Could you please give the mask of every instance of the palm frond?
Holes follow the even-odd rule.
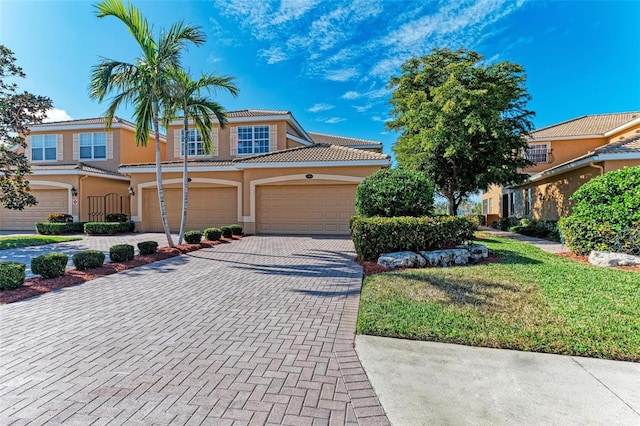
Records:
[[[106,59],[101,59],[103,60],[91,68],[91,80],[89,86],[89,95],[92,99],[96,99],[101,102],[108,93],[118,87],[122,87],[125,81],[135,80],[137,69],[135,65],[123,62]]]
[[[121,0],[103,0],[95,6],[96,10],[96,17],[101,18],[109,16],[115,17],[124,23],[146,56],[152,55],[155,50],[156,44],[153,38],[153,29],[137,7],[128,2],[126,4]]]
[[[150,132],[152,131],[153,117],[154,119],[153,108],[153,97],[146,97],[144,98],[138,98],[137,102],[136,102],[133,116],[136,123],[136,130],[135,135],[136,145],[147,146]]]

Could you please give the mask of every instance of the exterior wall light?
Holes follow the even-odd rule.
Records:
[[[128,189],[128,192],[130,196],[134,196],[135,194],[133,187],[130,186]]]
[[[72,187],[70,190],[72,196],[75,197],[79,194],[78,193],[77,189],[73,186]]]
[[[306,176],[304,176],[308,179],[312,179],[313,178],[313,174],[306,174]]]

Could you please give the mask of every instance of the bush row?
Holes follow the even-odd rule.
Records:
[[[183,238],[187,244],[197,244],[201,242],[203,235],[206,240],[213,241],[218,241],[221,237],[230,238],[235,235],[242,235],[243,229],[240,225],[234,224],[235,225],[224,226],[217,228],[207,228],[203,232],[196,230],[188,231],[183,234]]]
[[[502,230],[517,233],[524,235],[561,242],[561,236],[560,229],[558,225],[558,221],[548,220],[541,220],[533,219],[508,217],[510,218],[501,218],[492,224],[492,227]]]
[[[50,235],[55,235],[76,233],[80,233],[84,232],[84,222],[38,222],[34,224],[36,230],[39,234]]]
[[[461,244],[472,239],[474,232],[477,228],[471,220],[463,217],[444,216],[440,217],[395,217],[389,218],[353,216],[350,225],[351,235],[358,257],[362,260],[376,260],[381,253],[401,251],[416,251],[446,248]]]
[[[133,232],[135,228],[135,222],[47,222],[37,222],[34,227],[39,234],[50,235],[55,235],[75,233],[80,233],[84,232],[88,234],[101,235],[109,235],[113,234]]]

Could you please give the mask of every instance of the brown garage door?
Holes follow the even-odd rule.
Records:
[[[52,213],[68,213],[68,190],[63,190],[54,189],[50,190],[34,190],[30,192],[36,197],[38,204],[34,206],[28,207],[21,211],[5,209],[4,207],[0,207],[0,230],[25,230],[34,231],[34,222],[42,222],[46,221],[48,215]]]
[[[235,187],[223,188],[190,188],[189,193],[187,223],[186,230],[203,230],[209,227],[217,227],[237,223],[237,192]],[[143,227],[146,232],[163,232],[163,228],[159,210],[159,205],[156,188],[143,190]],[[164,188],[165,203],[169,225],[172,232],[179,232],[182,207],[182,189],[170,188]]]
[[[257,233],[308,234],[349,234],[349,218],[355,214],[354,203],[357,185],[293,185],[289,186],[264,186],[258,188],[257,211]]]

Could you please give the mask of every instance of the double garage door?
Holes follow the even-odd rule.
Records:
[[[34,224],[37,222],[46,222],[48,215],[52,213],[68,213],[69,209],[68,195],[68,191],[64,189],[60,190],[33,190],[31,192],[39,203],[35,206],[27,207],[23,210],[10,210],[0,206],[0,230],[23,231],[34,231]]]

